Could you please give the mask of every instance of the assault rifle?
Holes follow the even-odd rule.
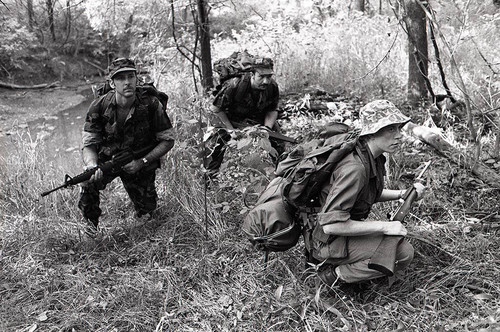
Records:
[[[296,144],[297,140],[291,137],[282,134],[271,130],[270,128],[268,131],[269,137],[274,139],[292,143]],[[247,122],[243,123],[235,122],[231,121],[231,123],[235,128],[239,129],[250,126],[259,125],[257,122],[252,122],[254,121],[247,120]]]
[[[399,243],[403,240],[403,236],[391,236],[385,235],[377,248],[374,254],[371,258],[368,265],[369,268],[376,270],[388,276],[393,276],[395,267],[396,257],[396,253]],[[390,221],[402,221],[409,212],[413,203],[417,199],[418,194],[414,186],[407,191],[403,197],[404,201],[402,204],[391,217]],[[423,169],[416,179],[418,181],[422,179],[424,174],[432,162],[428,161],[424,165]]]
[[[72,177],[67,174],[65,176],[64,183],[57,187],[41,193],[42,198],[43,197],[51,193],[60,189],[75,185],[83,182],[89,180],[96,171],[100,168],[104,174],[109,173],[116,173],[120,171],[121,167],[132,161],[143,157],[153,149],[157,145],[151,145],[135,151],[127,149],[116,154],[112,156],[112,159],[101,164],[95,167],[89,169],[73,177]]]

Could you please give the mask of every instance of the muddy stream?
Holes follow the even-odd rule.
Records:
[[[53,167],[64,172],[75,175],[82,171],[81,150],[81,134],[85,116],[92,99],[87,99],[77,105],[51,115],[47,115],[42,118],[19,125],[15,130],[11,130],[0,137],[0,150],[4,156],[19,153],[23,149],[27,149],[34,148],[40,154],[46,156],[44,162],[48,162]],[[60,174],[60,181],[62,182],[64,178],[64,174]]]

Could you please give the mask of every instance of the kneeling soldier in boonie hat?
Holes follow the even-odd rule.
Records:
[[[400,221],[378,220],[368,219],[372,205],[377,202],[401,199],[407,190],[396,190],[384,189],[385,161],[384,153],[393,153],[400,147],[402,137],[401,128],[411,120],[399,111],[394,104],[386,100],[376,100],[362,107],[360,111],[361,131],[359,141],[355,149],[336,165],[332,173],[329,183],[325,184],[320,195],[321,210],[317,215],[317,220],[306,243],[310,243],[308,250],[310,260],[316,263],[323,262],[317,276],[326,284],[332,286],[338,282],[353,283],[383,277],[382,273],[368,267],[368,263],[385,235],[396,235],[405,236],[408,232]],[[408,267],[414,257],[414,249],[408,241],[404,240],[397,246],[396,263],[396,272],[401,271]],[[426,188],[417,182],[415,186],[420,199]]]

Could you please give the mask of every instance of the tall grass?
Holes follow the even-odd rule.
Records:
[[[269,263],[263,264],[264,254],[252,249],[240,230],[243,203],[240,188],[247,183],[237,177],[227,177],[234,185],[205,188],[201,160],[201,128],[206,124],[208,101],[193,94],[190,72],[186,69],[169,73],[158,85],[170,95],[169,113],[177,132],[176,145],[164,159],[157,180],[160,208],[150,223],[133,219],[133,210],[118,179],[103,192],[102,233],[94,240],[83,235],[81,215],[76,207],[78,188],[64,189],[42,199],[39,194],[62,180],[63,171],[53,164],[44,149],[44,142],[24,137],[12,145],[13,153],[0,156],[0,215],[2,219],[0,259],[0,331],[145,331],[374,331],[392,330],[435,331],[494,330],[499,328],[498,237],[494,230],[479,227],[497,219],[498,193],[475,182],[465,170],[456,169],[431,151],[409,142],[406,146],[408,152],[399,154],[389,161],[388,186],[404,188],[412,182],[406,171],[431,158],[435,160],[431,169],[428,197],[416,206],[407,221],[411,241],[416,249],[416,259],[407,272],[390,288],[383,282],[371,283],[363,294],[340,288],[327,289],[319,285],[311,269],[305,266],[302,242],[285,253],[271,253]],[[257,54],[271,53],[276,60],[277,79],[285,92],[300,91],[305,83],[368,98],[375,96],[397,97],[405,83],[402,45],[389,51],[397,26],[376,17],[374,22],[359,18],[358,25],[352,28],[346,23],[332,21],[328,29],[312,26],[295,31],[278,19],[237,36],[236,42],[217,41],[214,57],[229,55],[233,50],[247,48]],[[290,133],[309,131],[320,122],[301,114],[282,126]],[[382,204],[373,210],[374,217],[384,218],[394,205]],[[70,166],[77,173],[81,166],[76,158]]]
[[[195,122],[204,102],[194,102],[183,106],[172,105],[171,112],[178,135],[177,144],[164,160],[157,179],[160,207],[153,221],[145,223],[134,219],[128,199],[118,180],[103,192],[102,234],[93,239],[83,236],[80,213],[76,207],[78,189],[61,190],[41,200],[39,193],[47,188],[46,178],[55,183],[61,178],[60,170],[51,166],[43,148],[43,141],[19,140],[15,152],[3,157],[0,177],[1,187],[2,230],[0,263],[2,267],[1,284],[0,331],[26,330],[35,326],[42,331],[291,331],[441,330],[458,331],[499,327],[498,316],[498,237],[490,230],[465,229],[474,220],[465,208],[477,206],[476,219],[495,209],[495,191],[482,191],[480,195],[468,195],[469,178],[464,170],[454,170],[444,160],[435,161],[429,173],[431,180],[429,197],[417,205],[408,221],[410,239],[417,250],[416,259],[408,271],[390,289],[382,282],[372,284],[361,294],[338,288],[330,290],[318,285],[311,268],[307,269],[302,255],[303,243],[284,253],[272,253],[266,265],[263,253],[253,250],[240,230],[242,201],[236,178],[232,188],[212,186],[205,191],[199,156],[199,123]],[[413,154],[401,153],[389,161],[390,185],[404,187],[412,181],[404,173],[431,157],[436,159],[432,152],[425,149]],[[394,206],[380,205],[373,214],[381,218]],[[444,179],[453,170],[456,181],[451,185]],[[230,209],[221,209],[225,201]]]

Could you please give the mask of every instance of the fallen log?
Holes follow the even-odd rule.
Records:
[[[8,83],[0,81],[0,87],[10,89],[36,89],[51,88],[59,85],[59,81],[54,82],[49,84],[45,84],[31,85],[30,86],[26,85],[20,85]]]
[[[433,147],[442,155],[457,165],[465,168],[471,171],[476,176],[484,182],[494,187],[500,187],[500,176],[497,172],[478,160],[474,160],[472,157],[472,153],[468,154],[461,151],[452,146],[451,144],[444,140],[442,136],[434,132],[429,128],[424,126],[420,126],[410,122],[404,129],[425,143]]]

